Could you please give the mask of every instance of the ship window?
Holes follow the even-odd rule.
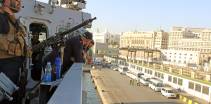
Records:
[[[168,81],[171,82],[172,82],[172,76],[168,76]]]
[[[187,86],[191,89],[194,89],[194,83],[193,82],[189,82],[189,86]]]
[[[209,87],[203,86],[202,93],[208,95],[209,95]]]
[[[197,84],[195,84],[195,90],[199,92],[201,92],[201,85]]]

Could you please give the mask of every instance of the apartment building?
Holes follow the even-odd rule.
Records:
[[[178,50],[174,50],[168,49],[170,50],[161,50],[161,56],[163,63],[168,64],[176,65],[181,66],[197,67],[198,63],[199,65],[200,59],[200,52],[198,51],[190,51]]]
[[[159,49],[165,49],[167,48],[168,40],[168,33],[163,31],[164,30],[158,30],[160,31],[142,32],[127,32],[123,33],[120,37],[120,52],[119,56],[122,58],[128,59],[145,60],[151,60],[156,59],[154,60],[159,60],[160,56],[160,52]]]
[[[196,66],[203,65],[209,61],[211,57],[211,29],[205,28],[198,28],[180,27],[172,27],[172,28],[169,34],[168,49],[166,52],[169,53],[178,53],[177,56],[173,56],[173,54],[171,56],[171,57],[168,55],[166,55],[167,58],[171,58],[167,60],[172,63],[173,62],[177,65],[184,66],[182,65],[188,66],[191,64],[189,63],[196,64]],[[178,55],[179,53],[182,54],[193,55],[191,59],[195,59],[195,62],[192,61],[188,59],[187,61],[187,59],[188,57],[183,55],[183,56]],[[182,58],[180,59],[178,59],[178,57]],[[180,60],[183,59],[185,60]],[[175,58],[173,57],[177,57]]]
[[[138,48],[153,49],[165,49],[167,48],[168,38],[168,34],[162,30],[154,32],[153,31],[151,32],[127,32],[123,33],[120,37],[120,48],[134,47]]]
[[[194,28],[176,27],[172,27],[172,28],[169,34],[168,49],[182,50],[191,51],[200,51],[202,53],[211,53],[211,29],[201,28]]]

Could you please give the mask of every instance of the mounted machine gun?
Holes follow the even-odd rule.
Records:
[[[94,18],[86,20],[87,21],[82,22],[82,23],[75,26],[70,29],[63,32],[56,33],[56,35],[48,38],[40,43],[32,47],[32,51],[35,52],[39,51],[43,49],[48,46],[55,44],[56,44],[62,41],[63,37],[70,33],[75,31],[76,30],[77,30],[82,27],[87,25],[92,22],[92,21],[96,19],[96,17],[94,17]]]

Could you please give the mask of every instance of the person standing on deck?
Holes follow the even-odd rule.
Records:
[[[66,40],[65,44],[64,53],[63,59],[62,74],[63,74],[71,67],[73,63],[84,63],[85,61],[84,57],[83,56],[83,49],[88,46],[91,42],[92,40],[93,42],[92,37],[93,37],[92,33],[88,32],[86,32],[82,35],[74,36],[74,37],[67,40]]]
[[[24,57],[26,56],[27,48],[24,37],[25,37],[25,29],[17,21],[15,17],[15,13],[19,12],[21,7],[21,0],[0,0],[0,72],[4,73],[11,81],[17,85],[19,85],[20,72],[19,71],[21,70],[19,70],[22,65],[24,61]],[[20,99],[18,99],[19,95],[18,96],[16,91],[13,95],[13,100],[11,101],[6,100],[0,101],[0,104],[21,104]]]

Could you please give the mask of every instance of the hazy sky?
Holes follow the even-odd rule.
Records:
[[[83,10],[90,13],[91,13],[93,17],[96,16],[97,18],[93,25],[93,29],[100,28],[98,29],[102,31],[106,28],[111,32],[121,32],[137,30],[138,31],[150,31],[155,30],[161,27],[161,28],[166,30],[167,31],[173,26],[181,26],[200,27],[204,27],[211,28],[211,0],[87,0],[86,10]],[[42,1],[47,1],[45,0],[39,0]]]

